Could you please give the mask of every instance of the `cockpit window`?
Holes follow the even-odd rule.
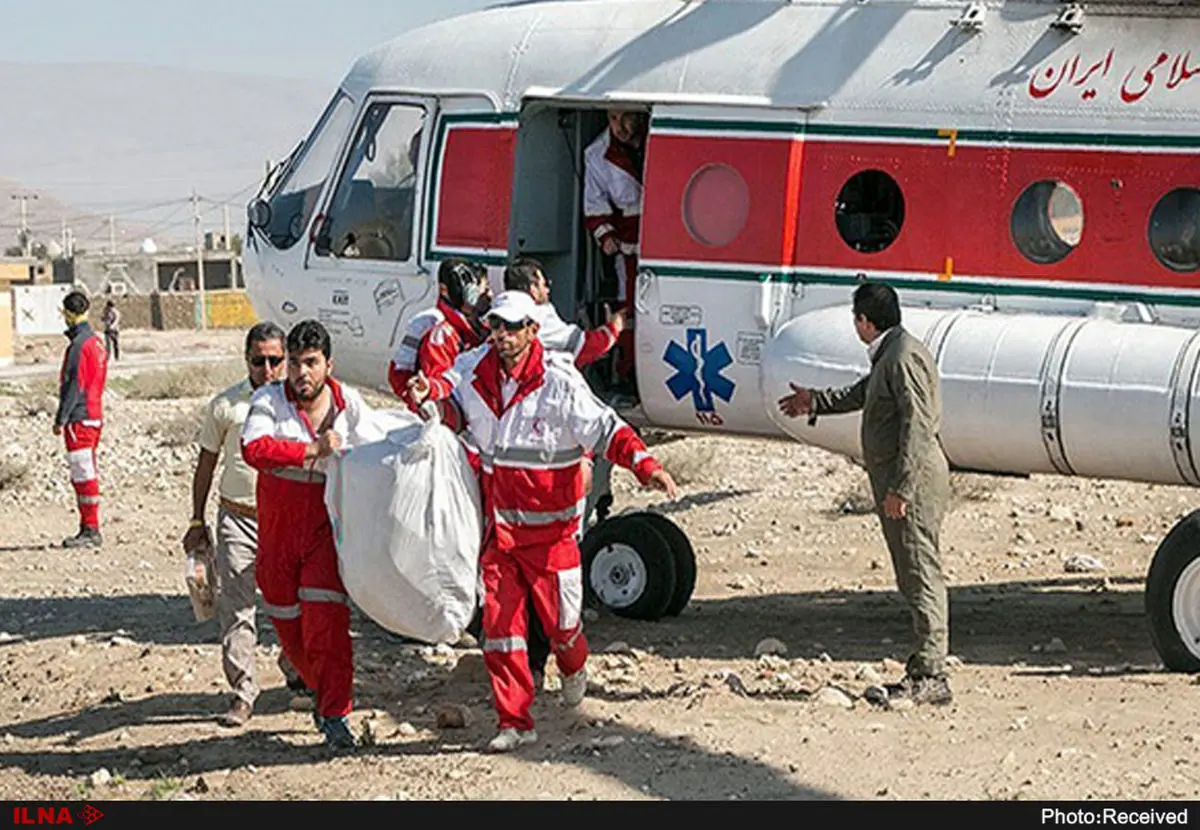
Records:
[[[270,199],[270,220],[265,231],[272,245],[280,249],[287,249],[304,237],[320,194],[330,174],[340,144],[351,124],[354,108],[352,102],[345,94],[339,92],[331,102],[292,168]]]
[[[423,129],[426,116],[424,108],[411,104],[380,102],[368,108],[358,131],[330,206],[315,236],[314,250],[318,255],[404,262],[412,257],[418,177]]]

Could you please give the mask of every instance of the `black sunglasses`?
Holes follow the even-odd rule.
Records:
[[[487,324],[492,331],[497,331],[502,328],[511,333],[519,332],[525,328],[530,324],[529,320],[517,322],[510,322],[496,316],[488,317]]]
[[[272,367],[276,367],[283,363],[285,358],[281,356],[256,356],[249,360],[250,364],[256,368],[262,368],[269,362]]]

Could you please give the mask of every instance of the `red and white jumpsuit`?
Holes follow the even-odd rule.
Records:
[[[617,343],[618,337],[611,322],[590,330],[585,330],[579,326],[565,322],[550,302],[537,305],[539,329],[538,336],[545,348],[551,351],[569,352],[573,357],[575,365],[581,369],[601,358]]]
[[[443,298],[439,298],[436,306],[413,317],[389,366],[388,378],[392,391],[415,412],[407,386],[410,379],[420,370],[438,392],[435,397],[440,399],[447,396],[452,385],[443,377],[452,368],[460,353],[474,348],[482,344],[482,339],[462,313],[455,309]]]
[[[75,492],[81,527],[98,530],[101,495],[97,471],[97,450],[103,426],[103,397],[107,371],[107,353],[100,338],[86,321],[71,326],[65,333],[70,340],[60,371],[59,405],[55,423],[62,428],[66,447],[70,478]]]
[[[539,329],[538,337],[546,350],[568,353],[574,358],[575,365],[581,369],[604,356],[618,341],[611,322],[587,331],[577,325],[566,323],[558,314],[552,303],[546,302],[537,305]],[[459,379],[456,367],[444,368],[439,361],[437,368],[442,379],[435,388],[431,379],[432,399],[446,398]],[[412,373],[400,378],[396,369],[398,358],[393,363],[389,378],[396,393],[400,396],[400,390]],[[589,452],[584,467],[584,493],[590,491],[592,483],[591,460]],[[432,378],[430,371],[426,368],[426,376]]]
[[[619,341],[611,322],[589,330],[563,320],[550,302],[537,305],[539,329],[538,337],[546,350],[564,352],[573,355],[576,367],[582,369],[607,354]],[[585,465],[585,492],[590,492],[592,484],[592,453],[584,453],[589,462]]]
[[[353,663],[349,624],[349,599],[340,577],[337,551],[324,496],[324,459],[305,464],[306,446],[318,438],[306,414],[298,409],[290,386],[284,381],[261,386],[253,395],[242,433],[242,452],[247,463],[258,471],[256,490],[258,526],[257,582],[283,650],[309,689],[315,689],[317,714],[329,718],[346,716],[352,709]],[[327,380],[336,414],[332,428],[345,439],[358,422],[365,407],[359,394],[331,378]]]
[[[546,352],[536,338],[526,356],[508,377],[494,348],[476,350],[473,366],[460,360],[461,377],[446,408],[466,424],[463,438],[472,461],[481,469],[484,507],[488,526],[481,558],[484,605],[485,664],[488,668],[501,728],[531,729],[534,688],[527,656],[527,596],[532,595],[535,610],[550,641],[562,676],[571,676],[583,668],[589,651],[581,628],[583,588],[580,553],[576,540],[587,495],[582,467],[585,451],[601,453],[614,463],[633,471],[644,485],[660,466],[631,427],[595,397],[567,354]]]
[[[618,299],[632,314],[637,271],[639,236],[643,194],[643,172],[638,162],[620,142],[613,140],[611,130],[606,129],[585,149],[584,223],[599,245],[609,238],[617,242],[618,250],[615,263],[618,280]],[[631,375],[634,363],[632,330],[627,329],[620,337],[621,353],[619,371],[626,377]]]

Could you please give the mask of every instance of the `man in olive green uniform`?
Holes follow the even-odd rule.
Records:
[[[949,501],[949,467],[939,441],[941,406],[937,364],[923,342],[902,329],[899,299],[890,285],[866,282],[855,291],[853,302],[854,321],[858,336],[867,345],[871,363],[869,375],[842,389],[813,390],[791,385],[793,393],[779,400],[780,410],[790,418],[808,414],[810,424],[820,415],[847,413],[862,410],[861,435],[863,458],[900,590],[911,608],[917,647],[907,662],[905,679],[886,688],[888,698],[906,697],[917,703],[948,703],[953,698],[945,674],[948,649],[948,598],[939,553],[939,529]]]

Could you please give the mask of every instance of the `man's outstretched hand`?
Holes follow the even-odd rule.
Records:
[[[813,394],[812,390],[800,387],[793,383],[789,383],[794,394],[784,396],[778,400],[780,411],[785,415],[791,418],[811,414],[813,409]]]

